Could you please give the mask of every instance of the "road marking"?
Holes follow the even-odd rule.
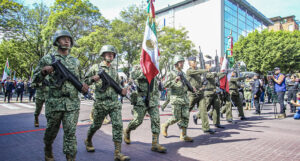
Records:
[[[1,106],[2,106],[9,109],[16,110],[21,108],[14,106],[14,104],[1,104]]]
[[[35,108],[34,104],[33,106],[26,104],[21,103],[19,104],[18,105],[28,108],[34,109]]]

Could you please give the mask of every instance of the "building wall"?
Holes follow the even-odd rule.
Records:
[[[200,0],[191,3],[160,14],[157,14],[157,20],[159,27],[163,27],[164,24],[170,27],[174,27],[178,29],[184,27],[188,32],[189,39],[195,44],[195,48],[199,51],[199,45],[203,53],[215,56],[216,50],[220,54],[222,50],[223,41],[222,27],[221,20],[222,22],[221,4],[221,0]]]
[[[295,16],[289,16],[291,17],[287,17],[279,19],[274,20],[274,25],[270,26],[269,25],[269,30],[278,31],[280,30],[291,31],[299,30],[299,25],[295,22],[294,17]]]

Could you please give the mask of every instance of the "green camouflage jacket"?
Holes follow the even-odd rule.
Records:
[[[252,87],[251,86],[251,81],[253,80],[249,79],[248,80],[246,79],[245,78],[244,87],[244,91],[251,91]]]
[[[118,95],[114,89],[110,86],[104,91],[101,91],[102,86],[102,82],[101,78],[98,82],[93,82],[92,80],[92,76],[95,76],[99,71],[99,67],[100,67],[105,70],[106,73],[114,80],[119,84],[119,77],[116,68],[112,67],[114,66],[112,65],[108,67],[104,62],[99,63],[101,64],[96,64],[91,67],[85,77],[85,80],[84,80],[86,84],[90,85],[94,83],[95,85],[95,97],[96,101],[95,104],[96,104],[95,108],[103,108],[107,110],[110,109],[117,108],[121,108],[121,104],[119,100],[118,102]]]
[[[32,84],[33,87],[37,89],[36,90],[35,96],[37,99],[44,100],[47,98],[48,94],[48,86],[42,83],[38,83],[40,84]]]
[[[191,84],[192,86],[196,88],[196,94],[203,94],[203,90],[200,91],[200,88],[202,88],[202,83],[203,83],[201,79],[201,74],[207,73],[207,70],[205,69],[198,69],[196,68],[195,70],[191,68],[189,68],[186,73],[187,77],[187,79]],[[192,92],[188,91],[190,95],[191,93],[192,95]]]
[[[205,85],[205,89],[204,94],[205,96],[209,96],[215,94],[216,92],[216,79],[214,78],[219,77],[219,79],[225,76],[227,74],[225,73],[216,73],[208,72],[206,75],[207,84]]]
[[[66,111],[79,110],[80,106],[79,92],[77,90],[71,83],[72,82],[66,81],[64,82],[60,88],[56,84],[57,79],[55,76],[55,70],[53,73],[48,75],[47,78],[49,82],[46,103],[46,107],[52,107],[50,108],[46,108],[47,111]],[[52,54],[54,55],[56,60],[60,60],[63,65],[71,72],[77,77],[79,78],[79,66],[80,64],[78,60],[70,55],[64,56],[56,52],[56,53]],[[39,61],[38,65],[34,71],[33,79],[33,83],[37,84],[42,82],[45,78],[41,73],[41,71],[44,66],[51,65],[52,61],[51,55],[50,54],[45,56]]]
[[[187,93],[188,89],[187,86],[182,83],[182,81],[180,81],[176,82],[176,77],[177,77],[179,72],[175,69],[169,73],[168,78],[165,83],[165,87],[170,89],[171,97],[170,95],[170,100],[171,104],[185,105],[189,103],[188,96],[187,98]],[[184,73],[183,75],[186,77],[186,76]]]
[[[131,79],[134,80],[134,81],[138,87],[139,88],[136,93],[132,93],[131,98],[133,104],[139,106],[145,106],[144,100],[147,95],[148,87],[148,82],[146,78],[141,69],[142,68],[134,68],[136,69],[132,72],[131,73]],[[160,104],[158,102],[159,96],[158,87],[157,78],[154,78],[153,83],[153,89],[151,93],[150,91],[150,98],[149,107],[156,107]]]

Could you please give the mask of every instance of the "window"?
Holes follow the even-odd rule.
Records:
[[[292,24],[288,26],[289,31],[294,31],[294,24],[293,26]]]

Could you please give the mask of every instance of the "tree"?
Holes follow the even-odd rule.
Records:
[[[142,46],[143,36],[145,28],[145,24],[147,16],[145,11],[147,10],[143,9],[143,5],[142,3],[139,7],[135,5],[129,7],[121,12],[120,15],[121,19],[117,19],[113,20],[111,24],[112,32],[115,38],[119,40],[121,44],[121,51],[128,53],[124,56],[127,61],[127,67],[123,69],[127,76],[129,76],[129,72],[133,64],[138,64],[139,62],[140,55]]]
[[[269,71],[273,70],[273,68],[277,66],[281,68],[282,71],[286,73],[295,72],[300,69],[300,31],[288,32],[290,31],[277,31],[277,32],[265,30],[261,32],[256,31],[250,34],[246,37],[242,37],[234,44],[233,51],[235,60],[241,60],[245,62],[248,70],[266,74],[268,70]]]
[[[185,57],[187,57],[193,55],[197,55],[196,50],[193,49],[194,45],[191,40],[188,40],[188,35],[187,37],[188,32],[183,28],[178,29],[167,27],[163,27],[162,29],[158,31],[158,40],[160,51],[160,68],[161,72],[159,76],[164,77],[170,69],[168,68],[172,66],[172,60],[175,54],[176,55],[181,55]]]
[[[6,33],[13,33],[14,30],[15,32],[15,28],[14,28],[18,23],[18,21],[16,19],[16,14],[20,11],[23,6],[22,5],[18,3],[13,1],[14,0],[1,0],[0,3],[0,32],[1,32],[5,34],[4,36],[8,36],[10,35]]]

